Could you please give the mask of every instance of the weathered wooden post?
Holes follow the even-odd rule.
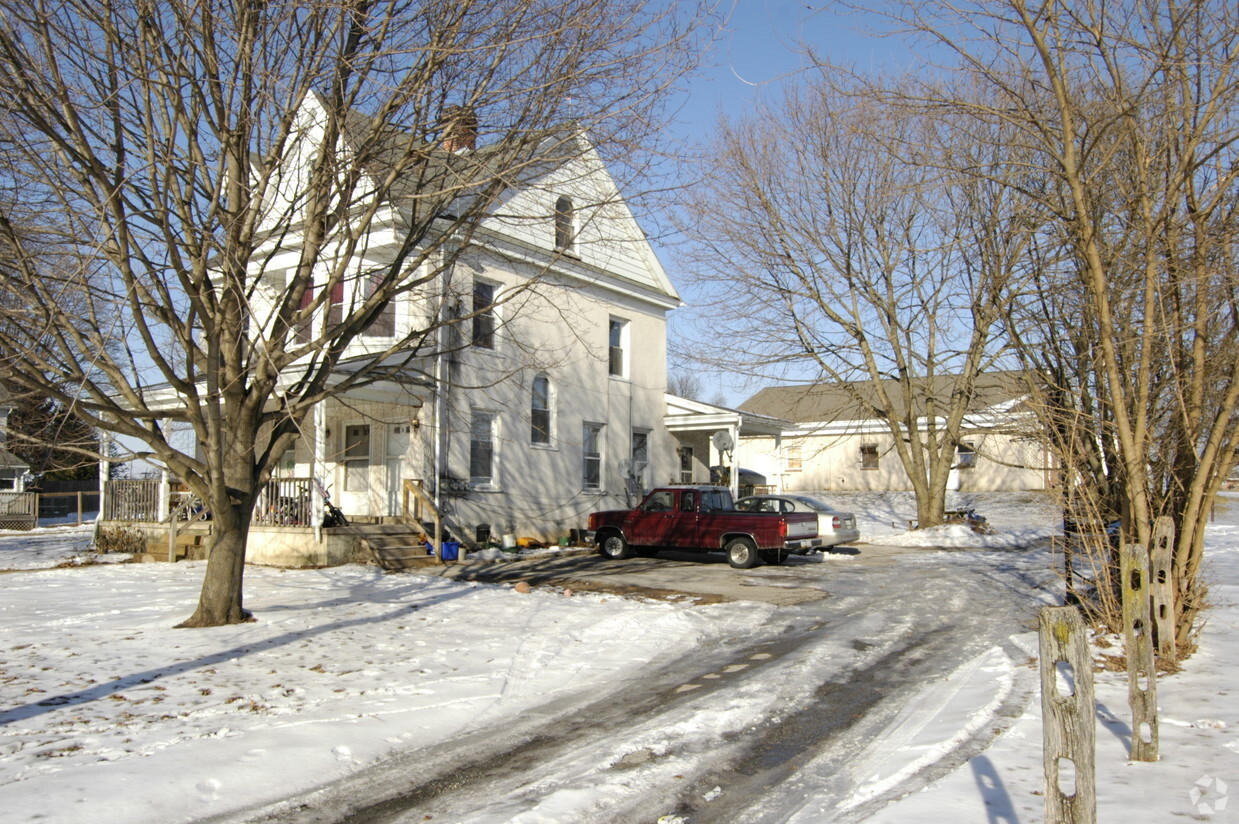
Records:
[[[1173,549],[1175,534],[1174,521],[1168,516],[1161,516],[1156,519],[1153,530],[1150,557],[1151,608],[1158,655],[1165,659],[1173,661],[1177,657],[1176,641],[1174,588],[1172,571]]]
[[[1096,820],[1095,759],[1095,712],[1092,659],[1082,618],[1074,606],[1042,608],[1039,616],[1040,666],[1043,724],[1043,758],[1045,781],[1045,819],[1048,824],[1093,824]]]
[[[1120,568],[1130,704],[1133,716],[1131,757],[1133,761],[1158,761],[1158,736],[1155,665],[1150,624],[1149,564],[1147,551],[1141,544],[1126,544],[1122,547]]]

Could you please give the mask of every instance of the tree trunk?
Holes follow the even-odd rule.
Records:
[[[251,509],[234,503],[220,507],[213,507],[213,535],[203,584],[197,608],[191,617],[177,626],[181,629],[229,625],[253,620],[251,614],[242,607],[242,582],[248,533],[251,521]]]

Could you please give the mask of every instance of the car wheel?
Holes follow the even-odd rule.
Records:
[[[747,569],[756,566],[760,559],[759,553],[752,541],[746,538],[736,538],[727,543],[725,550],[729,564],[734,568]]]
[[[600,554],[609,559],[616,560],[620,560],[628,558],[633,554],[627,540],[621,535],[617,533],[608,533],[603,539],[599,545],[599,550]]]
[[[760,553],[763,563],[771,565],[780,565],[784,563],[788,556],[787,552],[780,550],[770,550]]]

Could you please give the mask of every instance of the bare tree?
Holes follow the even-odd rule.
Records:
[[[1204,592],[1198,577],[1210,504],[1235,461],[1239,416],[1238,302],[1236,298],[1236,200],[1239,169],[1239,79],[1232,56],[1239,45],[1239,10],[1232,4],[1202,0],[1165,4],[1006,0],[987,4],[899,2],[886,7],[903,28],[928,37],[956,80],[915,91],[891,90],[902,101],[1011,130],[1011,152],[1029,163],[1020,192],[1044,218],[1045,240],[1062,263],[1049,269],[1042,285],[1059,297],[1016,296],[1024,319],[1040,317],[1050,326],[1044,335],[1026,324],[1021,327],[1025,355],[1043,370],[1052,432],[1079,425],[1085,432],[1066,437],[1076,451],[1079,487],[1102,486],[1128,537],[1147,545],[1155,516],[1169,514],[1176,522],[1177,635],[1186,642]],[[985,88],[984,98],[942,94],[943,88]]]
[[[257,492],[315,404],[393,374],[412,374],[443,338],[438,327],[470,321],[474,313],[453,311],[427,287],[474,242],[482,216],[495,213],[503,193],[529,175],[592,151],[634,170],[648,153],[662,93],[691,62],[701,8],[598,0],[482,2],[295,2],[275,5],[141,0],[133,4],[34,1],[0,5],[0,130],[16,161],[1,172],[21,198],[0,217],[0,234],[11,253],[0,268],[6,300],[0,325],[0,357],[12,383],[44,392],[91,424],[145,444],[142,454],[166,466],[208,503],[216,531],[198,609],[185,625],[209,626],[246,620],[241,594],[246,539]],[[387,347],[341,365],[349,344],[374,326],[388,326],[394,298],[420,295],[427,318]],[[18,227],[36,222],[59,239],[53,262]],[[198,447],[178,445],[169,425],[191,427]],[[369,246],[376,232],[396,238],[378,256]]]
[[[748,119],[722,123],[707,165],[713,170],[693,199],[689,224],[698,246],[692,262],[702,293],[709,294],[710,335],[727,341],[726,360],[750,364],[753,374],[787,376],[800,381],[839,384],[851,396],[846,418],[880,420],[916,494],[919,524],[930,527],[943,521],[947,483],[978,377],[1000,364],[1001,289],[1019,273],[1031,228],[1001,186],[952,171],[955,165],[996,166],[1002,159],[985,148],[957,141],[938,119],[884,103],[826,67]]]

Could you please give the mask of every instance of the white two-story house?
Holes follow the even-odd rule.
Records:
[[[666,316],[681,300],[599,156],[579,134],[577,150],[562,153],[565,161],[532,168],[503,192],[462,253],[449,267],[424,265],[407,276],[426,281],[400,297],[344,352],[343,367],[382,351],[446,314],[465,320],[422,343],[427,355],[406,361],[386,379],[319,404],[296,444],[280,461],[279,476],[320,478],[336,504],[355,521],[399,516],[405,481],[414,481],[435,500],[459,540],[516,535],[554,540],[584,526],[589,511],[628,505],[641,488],[681,477],[680,455],[666,424]],[[362,248],[358,269],[394,253],[401,240],[399,203],[378,215]],[[261,330],[284,285],[279,254],[262,261],[261,284],[253,301],[255,330]],[[361,299],[369,285],[360,277],[341,283],[323,311],[345,313]],[[313,135],[314,100],[303,114]],[[295,265],[295,246],[288,243],[287,265]]]

